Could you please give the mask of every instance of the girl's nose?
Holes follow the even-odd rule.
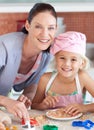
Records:
[[[66,60],[65,63],[66,66],[70,66],[71,64],[70,60]]]

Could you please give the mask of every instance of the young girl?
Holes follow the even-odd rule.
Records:
[[[35,95],[34,100],[33,98],[32,108],[43,110],[51,108],[64,107],[67,114],[68,113],[74,115],[79,113],[80,112],[87,112],[94,111],[94,104],[83,104],[83,99],[86,89],[93,97],[94,95],[94,83],[93,79],[89,76],[85,70],[88,68],[88,60],[85,55],[86,49],[86,36],[83,34],[79,32],[70,31],[65,33],[64,33],[55,38],[55,45],[54,43],[51,49],[52,54],[55,55],[56,67],[56,69],[57,71],[45,73],[41,78],[39,82],[38,88]]]

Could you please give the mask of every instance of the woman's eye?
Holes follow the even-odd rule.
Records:
[[[35,28],[43,28],[41,26],[37,25],[36,24]]]

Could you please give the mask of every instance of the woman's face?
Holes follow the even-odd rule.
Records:
[[[56,32],[56,28],[57,24],[56,26],[56,21],[55,17],[50,14],[51,13],[47,11],[47,12],[38,13],[32,20],[30,24],[29,24],[27,21],[25,26],[28,32],[28,39],[29,43],[33,45],[33,47],[34,47],[39,50],[46,50],[52,43]]]

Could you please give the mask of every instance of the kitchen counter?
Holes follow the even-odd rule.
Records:
[[[85,130],[85,128],[81,127],[74,127],[70,124],[72,124],[72,121],[74,121],[74,120],[68,120],[64,121],[64,120],[59,121],[61,120],[55,120],[45,117],[45,122],[42,122],[41,125],[35,127],[36,129],[34,130],[43,130],[43,126],[48,124],[49,125],[56,125],[58,128],[58,130]],[[76,119],[75,120],[76,121],[77,120],[82,120],[83,121],[88,119],[93,121],[94,123],[94,113],[90,113],[88,114],[82,115],[80,118]],[[43,116],[45,116],[46,111],[31,110],[28,112],[30,113],[30,117],[37,116],[45,115]],[[13,117],[14,116],[11,116],[13,121],[13,125],[15,125],[19,128],[16,130],[23,130],[21,127],[21,123],[18,119]],[[94,127],[93,128],[94,130]]]
[[[79,2],[77,3],[76,1],[75,3],[73,2],[74,3],[70,2],[72,3],[66,2],[62,2],[58,3],[49,3],[52,4],[54,6],[56,11],[59,12],[94,12],[94,2],[88,2],[90,3],[86,2],[81,2],[83,3]],[[17,13],[20,12],[18,13],[23,12],[29,12],[29,11],[35,3],[16,3],[14,4],[10,3],[12,4],[6,3],[8,4],[4,3],[6,4],[0,4],[0,12],[3,13],[1,12],[5,13],[9,13],[7,12],[12,13],[14,12]]]

